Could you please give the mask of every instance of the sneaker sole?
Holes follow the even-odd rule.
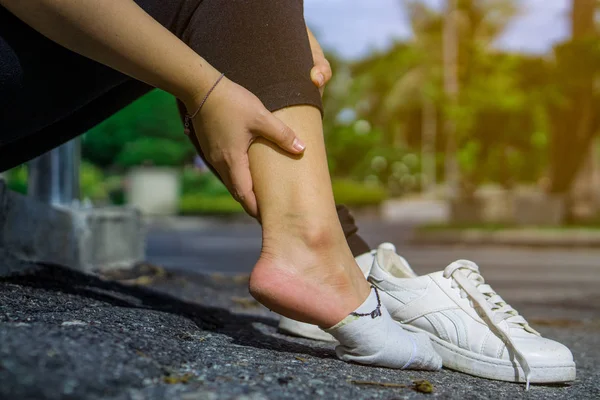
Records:
[[[416,333],[427,333],[431,339],[434,348],[442,358],[444,367],[460,372],[479,377],[510,382],[526,382],[525,375],[522,369],[518,366],[509,361],[492,358],[474,353],[447,342],[428,332],[410,325],[398,323],[406,330]],[[574,381],[576,377],[576,370],[575,363],[557,365],[539,365],[531,366],[531,383],[558,383]]]

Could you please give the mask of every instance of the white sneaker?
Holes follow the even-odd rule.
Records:
[[[337,341],[333,336],[319,328],[318,326],[306,323],[296,321],[292,319],[281,316],[279,324],[279,331],[285,334],[323,341],[334,342]],[[371,252],[365,253],[355,258],[358,265],[367,279],[376,254],[376,250],[372,250]],[[388,245],[395,249],[392,244]]]
[[[445,367],[476,376],[505,381],[535,383],[566,382],[575,380],[576,370],[572,355],[568,348],[557,342],[544,338],[528,325],[527,321],[521,316],[485,283],[477,265],[471,261],[461,260],[452,263],[445,270],[416,278],[413,273],[406,273],[406,261],[389,248],[379,248],[368,278],[380,291],[382,301],[394,319],[408,331],[428,333],[437,352],[442,356]]]

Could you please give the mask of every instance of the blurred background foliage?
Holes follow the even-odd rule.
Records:
[[[492,183],[508,189],[521,184],[538,185],[550,193],[568,194],[600,128],[600,42],[598,38],[598,2],[594,0],[571,0],[571,38],[556,45],[552,53],[539,55],[510,53],[494,47],[495,42],[521,10],[517,0],[444,0],[442,8],[432,8],[427,1],[400,0],[408,11],[414,36],[408,41],[398,42],[385,52],[376,52],[360,60],[346,61],[331,53],[327,54],[335,74],[324,95],[325,112],[324,125],[329,164],[338,201],[358,205],[376,204],[388,197],[435,190],[442,183],[451,188],[458,197],[473,196],[479,186]],[[194,149],[185,138],[174,97],[156,89],[85,134],[83,141],[84,172],[83,181],[84,194],[93,199],[118,199],[119,188],[126,184],[121,177],[127,168],[138,166],[170,166],[182,169],[182,213],[241,211],[216,178],[194,167]],[[24,170],[12,172],[11,185],[24,192]]]
[[[183,133],[183,127],[178,112],[175,99],[167,93],[159,90],[154,90],[145,96],[98,125],[84,135],[82,144],[83,158],[93,164],[101,168],[122,168],[143,165],[170,166],[180,166],[192,159],[194,152],[187,138]]]

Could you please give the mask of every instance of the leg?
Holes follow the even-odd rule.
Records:
[[[342,205],[337,205],[336,207],[337,215],[347,242],[354,257],[362,255],[369,252],[371,249],[367,242],[358,234],[358,227],[356,226],[354,218],[348,208]],[[191,142],[192,142],[201,158],[203,158],[205,162],[214,174],[218,177],[218,173],[216,171],[206,160],[202,150],[195,135],[190,135]],[[186,112],[182,104],[178,102],[180,113],[182,117]]]
[[[251,162],[257,193],[264,231],[263,254],[252,276],[251,291],[262,301],[281,314],[329,327],[338,322],[363,301],[368,294],[369,287],[355,263],[347,244],[336,213],[327,168],[319,109],[321,105],[319,92],[310,79],[312,59],[303,17],[302,1],[252,1],[220,2],[212,0],[205,0],[200,5],[181,35],[184,41],[218,69],[226,73],[229,78],[254,92],[270,110],[276,110],[279,117],[311,144],[312,148],[302,159],[294,160],[281,154],[264,143],[254,145],[251,150]],[[303,287],[295,287],[273,278],[285,272],[306,278],[306,282],[295,281]],[[298,298],[280,298],[277,289],[286,287],[288,293],[298,292]],[[310,299],[321,299],[327,303],[310,304]],[[315,106],[285,108],[304,104]]]
[[[335,208],[327,166],[319,111],[313,107],[302,106],[284,109],[276,112],[277,116],[285,122],[306,140],[308,150],[300,160],[292,159],[266,143],[256,143],[251,147],[250,162],[263,225],[263,248],[261,256],[251,277],[250,291],[264,304],[281,314],[302,321],[315,323],[321,326],[333,326],[361,304],[369,294],[369,286],[355,262],[345,239]]]
[[[329,332],[342,344],[335,349],[343,360],[399,368],[439,369],[441,361],[432,349],[428,337],[409,334],[393,321],[387,311],[379,302],[376,291],[370,289],[349,248],[336,211],[327,166],[320,112],[321,105],[319,92],[309,78],[313,62],[303,16],[303,1],[263,0],[222,2],[211,0],[204,0],[182,36],[186,42],[216,68],[228,74],[229,78],[255,93],[269,109],[294,130],[307,144],[307,151],[299,159],[283,154],[272,145],[261,140],[250,147],[250,165],[263,227],[263,246],[261,255],[251,275],[249,289],[254,296],[267,306],[285,316],[331,328]],[[353,222],[347,232],[352,236]]]
[[[368,285],[353,258],[370,250],[365,241],[356,234],[358,229],[349,211],[344,206],[334,206],[322,135],[322,125],[318,108],[299,106],[276,111],[276,115],[296,132],[301,133],[303,138],[308,138],[312,148],[299,160],[292,159],[267,143],[255,143],[251,150],[251,164],[257,197],[261,212],[263,231],[263,250],[252,276],[250,289],[253,295],[274,311],[293,319],[315,323],[324,326],[332,326],[360,304],[355,295],[356,291],[368,293]],[[191,139],[201,156],[204,155],[194,134]],[[325,308],[322,301],[330,296],[335,297],[334,308],[330,301]],[[300,295],[296,299],[288,295],[296,293]]]
[[[393,321],[389,313],[379,302],[378,292],[372,291],[355,261],[347,243],[335,209],[327,165],[319,110],[309,106],[297,106],[276,111],[277,116],[300,135],[308,146],[302,158],[296,159],[284,154],[272,144],[264,141],[255,142],[250,149],[250,164],[263,226],[263,246],[261,255],[251,275],[249,288],[253,296],[266,306],[287,317],[325,327],[341,344],[335,350],[342,360],[397,368],[440,369],[441,359],[432,348],[428,336],[407,333]],[[352,316],[353,311],[364,317]]]

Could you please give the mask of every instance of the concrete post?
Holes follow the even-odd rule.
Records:
[[[80,140],[78,138],[66,143],[57,148],[50,151],[29,162],[28,187],[28,195],[38,201],[48,204],[70,206],[74,201],[79,199]]]
[[[20,271],[28,265],[17,261],[43,262],[61,265],[88,272],[130,268],[144,260],[145,248],[145,225],[140,211],[129,207],[80,207],[74,203],[79,197],[80,144],[77,138],[29,162],[28,196],[22,196],[7,189],[0,179],[0,276]]]

